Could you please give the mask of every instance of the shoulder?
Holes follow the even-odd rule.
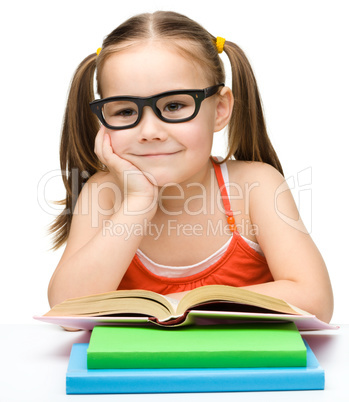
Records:
[[[299,213],[295,202],[286,180],[282,174],[276,169],[268,164],[260,162],[230,161],[226,164],[228,165],[229,179],[238,185],[244,195],[245,200],[252,221],[264,221],[266,218],[270,224],[273,217],[277,220],[284,220],[285,215],[293,221],[297,223],[296,226],[303,226],[299,218]]]
[[[105,210],[110,209],[121,202],[121,192],[112,175],[108,172],[97,172],[89,178],[82,188],[79,198],[79,203],[88,203],[94,209]]]
[[[99,172],[97,172],[91,176],[89,178],[86,183],[87,184],[93,184],[91,183],[101,184],[106,183],[114,181],[110,172],[97,171]]]
[[[252,202],[254,198],[260,199],[261,195],[265,200],[274,195],[287,184],[282,174],[271,165],[261,162],[256,162],[229,160],[227,164],[230,186],[236,187],[240,194],[244,194],[245,198],[249,197],[247,201]]]
[[[227,161],[227,166],[230,178],[239,182],[263,184],[278,185],[284,182],[285,180],[282,174],[276,169],[272,166],[268,164],[261,162],[240,161],[234,160]]]
[[[245,200],[248,205],[249,212],[252,222],[270,229],[277,226],[286,230],[291,227],[302,233],[308,233],[299,215],[299,212],[291,191],[285,178],[279,171],[270,165],[259,162],[232,161],[228,163],[229,175],[234,180],[244,189]]]

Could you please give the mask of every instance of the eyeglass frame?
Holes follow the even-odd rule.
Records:
[[[157,117],[161,120],[168,123],[178,123],[190,121],[196,117],[200,109],[201,103],[207,98],[212,96],[217,93],[220,87],[225,87],[224,82],[216,85],[205,88],[201,90],[189,89],[191,90],[174,90],[147,97],[125,96],[116,96],[95,100],[89,103],[91,109],[94,114],[96,114],[102,124],[109,129],[114,130],[121,130],[135,127],[140,121],[142,117],[144,107],[147,106],[151,107]],[[175,95],[183,95],[183,94],[192,96],[195,103],[194,113],[188,117],[176,120],[169,119],[162,116],[160,111],[156,106],[157,101],[163,97]],[[135,103],[138,108],[138,116],[135,122],[126,126],[113,126],[108,124],[103,116],[102,109],[104,104],[119,100],[122,101],[130,101]]]

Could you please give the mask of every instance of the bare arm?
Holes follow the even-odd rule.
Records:
[[[143,212],[132,214],[125,213],[123,203],[120,204],[118,210],[114,212],[111,190],[105,187],[102,191],[98,192],[93,190],[94,183],[101,185],[100,176],[96,180],[95,178],[85,185],[80,195],[75,211],[71,229],[66,248],[49,284],[48,294],[50,305],[52,306],[68,298],[109,291],[116,290],[134,255],[143,237],[140,230],[135,232],[134,227],[141,228],[151,219],[153,211]],[[127,208],[134,210],[138,207],[140,211],[146,211],[149,206],[149,200],[138,199],[134,201],[129,198]],[[89,212],[83,209],[88,205]]]
[[[250,207],[250,217],[258,229],[257,240],[264,252],[275,282],[273,282],[246,287],[247,289],[286,300],[290,303],[315,315],[324,321],[329,322],[333,312],[333,297],[331,285],[326,266],[322,257],[307,231],[300,217],[291,193],[283,177],[272,167],[262,164],[251,166],[251,172],[260,185],[251,192]]]
[[[117,156],[111,148],[109,136],[105,134],[105,130],[102,127],[96,138],[96,153],[101,161],[109,167],[110,173],[98,173],[89,179],[80,193],[74,213],[66,248],[49,284],[48,293],[49,302],[51,306],[61,302],[68,298],[116,290],[130,263],[143,237],[145,225],[151,220],[157,209],[157,188],[134,166],[127,161]],[[126,189],[124,195],[120,189]]]

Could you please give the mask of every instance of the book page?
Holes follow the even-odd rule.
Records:
[[[259,307],[269,310],[286,314],[309,314],[309,313],[294,309],[293,307],[283,300],[250,291],[245,289],[222,285],[210,285],[197,288],[187,293],[179,303],[177,310],[178,314],[182,314],[190,308],[205,302],[220,302],[222,301]]]
[[[145,290],[121,290],[77,298],[69,299],[53,307],[49,312],[44,315],[49,316],[69,316],[73,315],[88,316],[98,316],[116,314],[123,314],[128,313],[143,314],[156,317],[160,319],[166,319],[174,313],[176,306],[176,300],[174,304],[164,296],[157,293]]]
[[[163,295],[163,297],[167,299],[171,304],[173,308],[173,311],[176,311],[178,306],[180,302],[180,300],[176,299],[166,295]]]

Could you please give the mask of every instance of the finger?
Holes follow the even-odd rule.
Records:
[[[109,135],[106,133],[104,133],[103,138],[101,145],[101,153],[103,157],[107,162],[107,164],[109,160],[109,163],[111,159],[114,154],[111,144],[111,140]]]
[[[105,132],[104,129],[101,128],[97,134],[95,140],[95,146],[94,151],[100,161],[104,164],[105,164],[105,161],[103,155],[103,148],[104,136]]]
[[[108,133],[104,133],[103,140],[101,144],[101,157],[104,162],[103,162],[109,169],[112,168],[115,172],[119,173],[123,171],[123,159],[121,158],[114,152],[112,147],[110,135]]]
[[[105,163],[109,168],[113,168],[116,172],[120,173],[126,170],[139,170],[134,165],[127,160],[118,155],[114,150],[112,146],[110,135],[106,133],[103,138],[102,151],[103,158],[105,161]]]

